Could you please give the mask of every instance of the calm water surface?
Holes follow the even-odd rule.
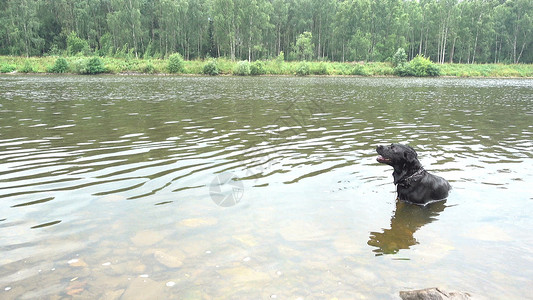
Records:
[[[276,298],[396,298],[400,290],[441,286],[491,298],[529,298],[533,282],[533,191],[533,80],[498,79],[297,78],[169,77],[0,76],[0,299],[70,298],[143,299]],[[394,142],[408,143],[415,147],[425,168],[449,180],[454,187],[447,201],[423,207],[396,202],[390,167],[376,163],[375,145]]]

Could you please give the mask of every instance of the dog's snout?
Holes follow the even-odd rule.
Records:
[[[376,150],[382,150],[383,148],[383,146],[382,145],[378,145],[376,148]]]

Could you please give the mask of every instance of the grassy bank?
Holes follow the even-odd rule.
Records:
[[[359,63],[319,62],[289,62],[276,59],[252,63],[244,62],[235,62],[222,58],[206,61],[201,60],[183,61],[183,65],[178,74],[206,74],[206,64],[212,64],[217,74],[228,75],[347,75],[372,76],[395,76],[395,71],[390,63],[377,62]],[[126,73],[169,74],[169,60],[153,59],[125,59],[105,57],[95,59],[90,57],[63,57],[66,64],[60,72],[53,68],[57,65],[58,57],[22,57],[0,56],[0,73],[49,73],[49,72],[83,74],[106,73],[117,74]],[[520,64],[516,65],[496,64],[445,64],[436,66],[440,69],[440,76],[471,77],[533,77],[533,65]],[[90,64],[95,62],[99,65],[91,70]]]

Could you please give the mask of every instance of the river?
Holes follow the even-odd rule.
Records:
[[[230,77],[1,75],[0,80],[0,293],[2,299],[50,299],[75,297],[95,299],[196,299],[397,298],[400,290],[438,286],[492,298],[527,298],[533,285],[533,190],[533,79],[376,78],[338,77]],[[419,159],[428,171],[448,179],[453,188],[447,200],[424,207],[396,202],[391,167],[376,163],[376,145],[405,142],[417,150]]]

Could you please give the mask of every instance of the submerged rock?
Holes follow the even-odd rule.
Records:
[[[236,266],[234,267],[226,268],[217,271],[221,277],[230,282],[236,283],[242,285],[250,284],[252,282],[258,282],[262,283],[267,282],[271,279],[269,275],[261,271],[257,271],[251,268],[244,266]]]
[[[131,240],[134,244],[134,245],[139,247],[148,246],[155,244],[165,238],[165,234],[162,233],[157,231],[149,230],[142,230],[144,231],[137,232],[136,235],[131,238]]]
[[[446,291],[440,288],[429,288],[425,289],[409,291],[400,291],[400,296],[402,300],[444,300],[448,299],[455,300],[465,300],[472,299],[470,294],[465,292],[450,291]]]
[[[177,268],[182,266],[183,262],[182,261],[186,258],[185,257],[181,252],[175,251],[174,250],[171,254],[163,251],[157,250],[154,252],[154,256],[157,261],[163,265],[169,268]]]
[[[84,260],[75,258],[77,259],[72,259],[68,261],[68,264],[72,267],[87,267],[88,265]]]
[[[246,246],[250,247],[254,247],[258,245],[258,241],[257,240],[253,235],[249,234],[245,234],[241,235],[233,235],[232,238],[240,242]]]
[[[161,283],[156,282],[148,278],[140,278],[133,279],[123,294],[122,293],[121,299],[165,299],[169,298],[164,294],[165,285]]]

